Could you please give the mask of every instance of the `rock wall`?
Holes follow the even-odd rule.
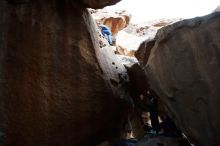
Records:
[[[117,69],[110,73],[100,66],[96,54],[86,23],[82,15],[86,13],[83,2],[70,0],[41,0],[29,1],[9,0],[11,1],[1,0],[0,5],[0,103],[0,145],[15,146],[71,146],[75,145],[80,146],[90,146],[114,137],[119,133],[120,119],[123,108],[119,99],[112,93],[112,88],[108,83],[111,76],[116,77],[113,81],[120,82]],[[96,1],[86,1],[90,7]],[[117,68],[112,64],[105,68]],[[98,7],[105,2],[94,5],[94,7]],[[109,4],[111,1],[104,1]]]
[[[82,1],[82,3],[86,6],[84,7],[99,9],[97,8],[102,8],[106,6],[113,5],[122,0],[79,0],[77,1]]]
[[[220,108],[219,106],[220,102],[220,25],[220,13],[218,12],[200,18],[196,18],[182,21],[160,29],[155,38],[156,42],[151,51],[148,61],[138,58],[144,67],[150,85],[157,93],[160,96],[163,103],[166,108],[166,112],[174,119],[176,123],[191,140],[195,144],[199,146],[216,146],[220,144],[219,138],[220,136],[220,116],[219,118]]]

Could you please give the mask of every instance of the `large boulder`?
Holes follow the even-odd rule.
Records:
[[[113,55],[115,53],[109,52],[105,52],[103,47],[102,53],[96,51],[101,49],[93,46],[90,31],[87,27],[87,23],[91,23],[91,27],[95,24],[90,21],[91,17],[82,4],[74,1],[52,0],[21,1],[11,0],[12,1],[0,0],[0,7],[0,87],[0,145],[17,146],[89,146],[94,145],[102,141],[116,137],[119,132],[123,107],[120,100],[116,94],[123,93],[124,86],[120,85],[128,78],[125,73],[125,69]],[[93,0],[95,7],[102,5]],[[109,56],[107,60],[103,61],[104,56]],[[90,0],[88,4],[93,2]]]
[[[176,123],[191,140],[194,144],[201,146],[218,146],[220,143],[219,139],[220,135],[220,119],[219,115],[220,111],[220,52],[220,13],[218,12],[206,16],[182,21],[163,28],[159,30],[156,36],[155,41],[152,46],[152,48],[147,48],[152,45],[146,45],[147,49],[152,49],[150,53],[146,53],[146,56],[150,58],[147,61],[140,58],[140,62],[144,69],[149,80],[150,86],[156,91],[165,107],[166,112],[174,119]]]

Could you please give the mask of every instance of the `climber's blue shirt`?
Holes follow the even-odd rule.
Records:
[[[106,38],[111,46],[112,44],[112,34],[109,28],[105,25],[100,25],[101,29],[101,32],[104,37],[106,37]]]
[[[112,34],[109,28],[107,27],[109,26],[104,25],[100,25],[102,34],[105,35],[103,34],[111,35],[112,35]]]

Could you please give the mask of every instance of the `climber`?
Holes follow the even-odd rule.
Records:
[[[109,26],[103,25],[99,25],[100,28],[103,36],[107,39],[110,45],[112,45],[112,34],[109,28],[107,27]]]
[[[156,95],[153,90],[149,90],[147,93],[149,98],[150,98],[150,102],[149,106],[150,116],[152,128],[156,133],[157,134],[159,133],[160,129],[158,117],[158,108],[157,101],[156,97],[155,99]]]

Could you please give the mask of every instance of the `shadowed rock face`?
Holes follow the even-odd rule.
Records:
[[[150,86],[157,92],[166,108],[166,112],[176,121],[176,123],[191,140],[196,144],[200,146],[206,146],[211,145],[215,146],[219,145],[220,129],[220,116],[219,118],[220,108],[219,106],[220,102],[220,44],[220,12],[214,13],[207,16],[179,22],[161,29],[157,34],[155,39],[156,41],[151,51],[148,61],[144,60],[142,57],[138,58],[144,67],[147,77],[148,77]]]
[[[144,65],[142,66],[146,65],[150,55],[151,50],[155,44],[155,40],[154,39],[152,40],[148,40],[141,43],[138,49],[135,53],[135,57],[138,58],[140,65]]]
[[[79,0],[77,1],[82,1],[83,3],[83,5],[84,3],[86,7],[98,9],[98,8],[102,8],[108,5],[109,7],[109,5],[113,5],[122,0]]]
[[[121,0],[57,0],[57,2],[65,1],[68,2],[75,3],[76,5],[76,2],[79,7],[92,8],[96,8],[96,9],[105,7],[106,6],[113,5],[120,1]],[[22,4],[30,2],[32,0],[4,0],[11,4]]]
[[[0,88],[0,145],[17,146],[90,146],[106,139],[110,139],[116,136],[119,131],[120,119],[122,108],[119,100],[113,93],[111,87],[106,81],[109,77],[106,74],[105,68],[101,68],[97,59],[90,35],[85,22],[82,16],[85,11],[80,4],[70,0],[42,0],[30,1],[26,3],[14,3],[3,0],[0,0],[0,7]],[[118,78],[118,73],[116,69],[111,75],[115,73]]]

